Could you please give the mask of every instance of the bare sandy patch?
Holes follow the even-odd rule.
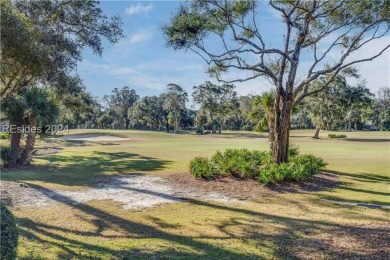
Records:
[[[72,141],[113,141],[128,140],[132,138],[125,138],[114,136],[106,135],[102,135],[85,134],[81,135],[69,135],[63,136],[60,138],[65,140]]]
[[[5,192],[1,194],[2,199],[12,206],[16,207],[31,206],[35,206],[39,207],[48,205],[54,202],[60,202],[74,205],[87,202],[93,200],[112,200],[122,203],[124,209],[142,209],[165,203],[171,203],[183,201],[187,199],[195,199],[210,200],[225,203],[239,202],[239,200],[231,198],[222,194],[215,192],[210,192],[195,188],[190,189],[186,187],[181,188],[175,187],[162,178],[155,176],[130,175],[126,176],[119,176],[113,177],[107,181],[85,190],[74,191],[56,190],[40,189],[24,184],[12,182],[2,182],[2,188]]]

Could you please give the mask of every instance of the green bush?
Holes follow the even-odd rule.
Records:
[[[197,127],[195,131],[196,134],[199,135],[203,135],[204,133],[203,128],[201,127]]]
[[[266,185],[272,183],[279,182],[287,179],[291,176],[294,171],[293,167],[291,164],[285,163],[278,164],[271,162],[264,168],[260,171],[257,179],[262,183]]]
[[[328,134],[328,137],[331,138],[346,138],[348,137],[344,134]]]
[[[242,131],[252,131],[252,127],[249,125],[245,125],[242,127]]]
[[[207,157],[196,157],[191,160],[189,164],[189,168],[191,175],[195,178],[202,178],[207,179],[211,178],[214,174],[213,169],[213,167],[210,161]]]
[[[10,147],[5,145],[1,145],[0,148],[0,157],[1,161],[0,162],[2,167],[6,167],[12,164],[12,152]]]
[[[301,165],[304,167],[306,175],[310,176],[314,174],[319,170],[323,168],[327,165],[325,161],[324,160],[320,158],[310,154],[305,154],[307,155],[302,155],[298,156],[295,158],[291,159],[290,163],[292,163],[296,165]]]
[[[251,151],[247,149],[227,149],[223,152],[218,151],[212,156],[211,161],[216,170],[217,174],[230,174],[236,177],[243,178],[252,178],[256,177],[259,167],[264,164],[269,160],[269,154],[265,152],[255,151]]]
[[[0,139],[4,140],[7,139],[8,139],[9,135],[9,133],[5,132],[1,132],[0,135]]]
[[[1,251],[0,259],[9,260],[16,259],[16,250],[18,242],[18,234],[15,219],[11,212],[9,211],[3,203],[0,203],[1,211],[1,247],[0,251]]]
[[[315,174],[317,171],[326,166],[326,163],[320,158],[316,157],[313,155],[297,155],[299,156],[292,157],[288,163],[284,163],[278,164],[274,163],[270,163],[264,168],[259,172],[257,179],[262,183],[266,185],[272,183],[283,181],[301,181],[306,179]]]
[[[290,145],[288,150],[288,154],[289,158],[291,158],[295,157],[299,155],[299,147],[295,145]]]
[[[293,146],[289,148],[289,155],[290,161],[286,163],[277,164],[271,161],[271,153],[267,152],[253,151],[246,149],[226,149],[224,152],[218,151],[209,159],[204,157],[196,157],[190,161],[190,173],[195,178],[209,178],[218,175],[231,175],[240,178],[255,178],[265,185],[283,181],[301,181],[307,179],[318,171],[326,166],[326,163],[320,158],[310,155],[299,155],[299,150],[297,146]]]

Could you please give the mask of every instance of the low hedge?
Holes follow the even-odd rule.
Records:
[[[1,238],[0,259],[9,260],[16,259],[17,253],[16,255],[16,250],[18,242],[18,233],[14,216],[12,214],[3,203],[0,203],[1,211],[1,227],[0,236]]]
[[[10,147],[10,146],[5,145],[1,145],[0,148],[0,163],[1,167],[7,167],[12,164],[12,151]]]
[[[328,134],[328,137],[331,138],[346,138],[348,137],[344,134]]]
[[[271,161],[271,155],[269,152],[253,151],[246,149],[226,149],[224,152],[218,151],[212,156],[210,160],[206,157],[196,157],[190,161],[189,170],[191,174],[194,178],[200,178],[209,179],[217,176],[226,175],[230,175],[239,178],[247,178],[256,179],[266,185],[272,183],[283,181],[301,181],[308,178],[327,165],[321,158],[310,155],[300,155],[297,147],[291,147],[289,154],[290,161],[286,163],[277,164]]]

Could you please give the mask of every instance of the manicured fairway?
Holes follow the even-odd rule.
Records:
[[[313,131],[302,131],[291,132],[291,142],[299,146],[301,153],[311,153],[323,158],[328,162],[327,170],[338,174],[340,183],[336,188],[315,192],[293,193],[280,193],[276,195],[260,197],[245,203],[226,204],[197,200],[155,206],[141,211],[123,210],[118,202],[96,200],[81,204],[66,203],[62,202],[53,207],[45,208],[30,207],[12,208],[20,229],[19,255],[23,258],[95,258],[112,259],[156,257],[161,258],[219,258],[223,256],[232,259],[253,257],[274,258],[334,258],[383,256],[389,253],[385,246],[377,251],[388,239],[389,211],[384,209],[371,209],[359,207],[340,206],[321,200],[325,198],[341,201],[373,203],[390,206],[390,134],[386,132],[348,132],[345,140],[327,138],[328,132],[321,132],[321,139],[315,141],[311,138]],[[198,155],[210,155],[219,149],[231,148],[268,149],[267,135],[248,132],[227,132],[220,135],[197,136],[192,134],[172,134],[138,131],[74,130],[70,134],[103,134],[129,138],[124,140],[90,142],[68,141],[53,137],[39,143],[40,147],[61,149],[56,153],[37,156],[34,161],[36,168],[2,171],[2,180],[21,181],[43,189],[81,190],[117,174],[147,174],[163,176],[167,174],[188,174],[186,166],[191,158]]]

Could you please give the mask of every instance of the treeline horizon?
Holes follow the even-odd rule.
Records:
[[[105,96],[100,100],[87,92],[85,88],[79,88],[80,91],[62,95],[60,102],[60,110],[59,123],[69,126],[69,129],[128,129],[173,132],[178,132],[184,130],[195,130],[197,134],[220,133],[224,130],[238,130],[264,132],[268,131],[269,109],[273,104],[267,105],[267,98],[269,103],[273,103],[273,91],[266,91],[259,95],[238,95],[233,84],[226,84],[218,85],[207,81],[203,84],[193,87],[192,93],[187,93],[181,86],[172,83],[167,85],[166,91],[158,95],[148,95],[141,97],[132,89],[127,86],[120,88],[114,88],[110,94]],[[355,86],[348,85],[344,77],[326,91],[305,100],[296,105],[291,120],[291,129],[306,129],[339,130],[349,131],[354,130],[390,130],[390,87],[383,87],[375,95],[366,87],[364,82],[359,83]],[[193,101],[189,109],[186,105],[190,94]]]

